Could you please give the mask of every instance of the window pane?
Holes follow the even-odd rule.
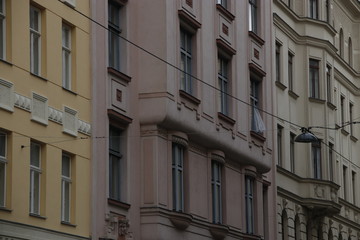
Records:
[[[1,15],[0,13],[0,59],[4,59],[5,58],[4,54],[5,44],[5,23],[4,19]]]
[[[6,192],[5,194],[6,188],[6,163],[2,162],[0,162],[0,206],[3,207],[5,206],[5,200]]]
[[[120,159],[115,156],[110,156],[110,197],[115,199],[120,200],[120,183],[121,179],[120,178]]]
[[[33,192],[32,197],[33,195],[32,204],[33,202],[32,209],[33,210],[32,213],[34,213],[39,214],[40,194],[40,173],[34,171],[33,174],[33,189],[32,187]]]
[[[65,181],[63,181],[62,184],[62,204],[62,220],[68,222],[70,221],[70,183]]]
[[[70,179],[70,168],[71,166],[70,167],[71,160],[70,162],[70,157],[66,155],[62,155],[62,176],[69,177]]]
[[[30,158],[30,162],[31,166],[38,167],[39,169],[40,165],[40,145],[32,142],[31,141]]]
[[[6,134],[0,133],[0,157],[6,158]]]
[[[121,136],[121,130],[117,129],[113,127],[110,127],[110,137],[109,141],[110,149],[111,150],[118,152],[120,152]]]

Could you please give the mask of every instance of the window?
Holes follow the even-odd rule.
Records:
[[[31,142],[30,147],[30,213],[38,215],[40,215],[40,198],[41,178],[41,145],[37,143],[33,142]]]
[[[219,4],[223,6],[223,7],[227,9],[228,5],[228,0],[217,0],[217,4]]]
[[[333,158],[334,160],[333,155],[334,145],[331,143],[329,143],[329,149],[328,147],[329,151],[329,179],[330,181],[334,181],[334,176],[333,163],[334,165]]]
[[[325,3],[325,21],[328,23],[330,23],[330,5],[329,0],[326,0]]]
[[[295,236],[294,235],[295,240],[300,240],[301,230],[301,225],[300,220],[298,215],[296,215],[295,218],[294,228],[294,232]]]
[[[309,8],[310,14],[309,12],[309,17],[314,19],[318,19],[318,0],[309,0]]]
[[[120,201],[122,200],[122,196],[121,194],[122,190],[121,186],[122,184],[121,173],[123,162],[122,164],[123,159],[122,158],[123,156],[121,152],[121,143],[122,131],[119,129],[112,126],[110,126],[109,133],[110,136],[109,141],[109,197],[112,199]]]
[[[340,29],[339,38],[339,49],[340,55],[343,59],[344,55],[344,38],[343,29]]]
[[[283,210],[282,215],[282,221],[281,225],[282,231],[282,240],[287,240],[288,238],[288,218],[287,214],[285,210]]]
[[[310,97],[315,98],[320,98],[320,94],[319,71],[319,60],[309,59],[309,67],[310,93]]]
[[[71,90],[71,28],[67,25],[63,24],[62,29],[62,77],[63,87],[67,89]]]
[[[277,143],[278,159],[278,165],[281,166],[282,166],[283,162],[282,156],[283,154],[282,144],[283,145],[282,141],[282,137],[283,127],[279,125],[277,127]]]
[[[184,159],[184,148],[183,146],[179,144],[173,143],[172,148],[172,174],[173,196],[173,208],[175,211],[184,212],[184,186],[183,181]]]
[[[62,154],[62,165],[61,194],[61,220],[65,222],[70,222],[70,211],[71,207],[70,203],[71,195],[71,158],[70,156],[66,154]]]
[[[6,46],[6,35],[5,18],[5,0],[0,0],[0,59],[5,59],[5,55],[6,51],[5,52]]]
[[[349,115],[350,131],[350,135],[352,136],[354,135],[353,128],[353,122],[352,124],[353,120],[353,111],[354,107],[352,106],[355,106],[351,103],[349,103]]]
[[[121,7],[117,4],[112,1],[108,1],[108,30],[109,28],[108,35],[108,47],[109,63],[109,67],[111,67],[119,71],[120,71],[120,39],[119,35],[121,34],[120,21],[120,11]]]
[[[340,98],[340,111],[341,117],[340,115],[341,119],[341,125],[343,125],[345,121],[345,111],[344,106],[345,108],[344,101],[345,103],[345,98],[346,97],[342,96]]]
[[[352,171],[352,200],[354,205],[356,205],[356,188],[357,190],[356,185],[356,172]]]
[[[342,184],[343,189],[344,199],[347,200],[347,191],[348,193],[347,184],[347,167],[345,166],[343,166],[343,186]]]
[[[316,179],[321,179],[321,149],[320,140],[319,142],[313,143],[312,144],[312,150],[313,168],[313,177]]]
[[[296,135],[292,133],[290,133],[290,171],[293,173],[295,173],[295,139]]]
[[[6,176],[7,158],[7,135],[4,133],[0,132],[0,207],[5,207],[6,205]]]
[[[228,62],[226,59],[219,57],[218,60],[218,81],[220,92],[220,112],[225,115],[229,115],[229,103],[228,98],[229,92],[228,73]]]
[[[30,8],[30,69],[31,73],[38,75],[42,74],[41,73],[41,20],[41,11],[37,8],[36,8],[32,6]]]
[[[279,82],[281,81],[281,58],[280,60],[281,56],[281,47],[280,43],[276,42],[276,46],[275,53],[276,51],[275,57],[276,73],[276,81]]]
[[[181,89],[189,94],[193,94],[192,80],[192,76],[191,78],[192,72],[192,35],[188,32],[183,29],[181,29],[180,34],[180,41],[181,49],[180,47],[181,55]]]
[[[353,66],[353,54],[352,41],[350,37],[349,38],[348,43],[348,47],[349,61],[349,65],[352,66]]]
[[[332,93],[331,95],[332,90],[331,83],[331,73],[332,69],[328,64],[326,67],[326,76],[327,92],[327,100],[330,104],[332,102],[331,97],[332,99]]]
[[[294,90],[293,73],[293,61],[294,55],[290,52],[288,52],[288,80],[289,90],[292,91]]]
[[[257,34],[258,34],[258,4],[257,0],[249,0],[249,31],[251,31]]]
[[[213,218],[213,223],[220,224],[222,223],[222,213],[221,184],[221,165],[220,163],[216,161],[212,161],[212,177],[211,181],[212,187],[212,198]]]
[[[260,81],[259,81],[253,77],[251,77],[250,82],[250,93],[251,113],[251,130],[258,133],[263,133],[261,132],[265,131],[265,126],[260,113],[258,109],[260,104],[260,98],[259,100],[260,94]]]
[[[253,234],[254,232],[254,186],[254,180],[252,177],[248,176],[246,176],[245,179],[245,200],[246,220],[246,232],[249,234]]]

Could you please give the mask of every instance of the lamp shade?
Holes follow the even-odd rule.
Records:
[[[306,143],[317,142],[319,141],[317,137],[315,135],[308,131],[303,131],[300,135],[296,136],[295,141],[295,142]]]

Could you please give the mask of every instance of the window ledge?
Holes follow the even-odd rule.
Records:
[[[309,97],[309,101],[312,102],[317,103],[324,104],[326,101],[322,99],[311,97]]]
[[[232,56],[236,54],[236,50],[227,44],[224,40],[220,39],[216,39],[216,43],[218,47],[219,48],[223,51],[228,55],[231,57]]]
[[[248,33],[250,37],[256,41],[256,42],[262,46],[265,44],[265,41],[259,36],[254,32],[253,31],[249,31]]]
[[[64,225],[72,227],[74,227],[74,228],[78,226],[73,224],[72,224],[69,222],[65,221],[61,221],[61,224]]]
[[[216,6],[217,10],[230,20],[233,21],[235,18],[235,16],[227,9],[220,4],[216,4]]]
[[[327,106],[332,110],[336,110],[336,106],[332,103],[331,102],[327,102]]]
[[[297,95],[294,91],[290,90],[288,90],[288,92],[289,96],[290,96],[296,100],[298,97],[299,99],[299,95]]]
[[[119,201],[114,199],[108,198],[108,204],[114,206],[121,208],[125,210],[129,210],[131,206],[130,204]]]
[[[186,12],[183,10],[178,10],[178,15],[181,20],[181,24],[183,24],[187,25],[188,29],[189,27],[191,31],[194,32],[201,27],[201,23],[196,20],[196,19],[191,16]]]
[[[279,81],[275,81],[275,85],[282,90],[285,90],[287,88],[283,83]]]
[[[343,128],[342,127],[341,132],[342,134],[346,136],[350,135],[349,134],[349,132]]]
[[[211,234],[214,238],[215,239],[223,239],[228,235],[229,231],[229,227],[223,224],[214,224],[214,223],[209,226],[209,230]]]
[[[357,139],[354,135],[351,135],[350,138],[353,142],[357,142],[358,141],[358,137]]]
[[[2,62],[10,66],[13,66],[13,64],[9,62],[4,59],[0,59],[0,62]]]
[[[110,74],[128,83],[131,82],[131,77],[127,75],[112,67],[108,67],[107,69],[109,74]]]
[[[257,132],[251,130],[250,133],[251,137],[252,137],[262,142],[265,142],[266,140],[266,139],[261,133],[257,133]]]
[[[37,74],[30,72],[31,75],[36,77],[42,80],[47,81],[49,81],[47,79]]]
[[[0,211],[8,212],[12,212],[14,210],[4,207],[0,207]]]
[[[29,216],[41,219],[46,220],[47,218],[47,217],[39,215],[40,214],[30,213],[29,212]]]
[[[172,223],[177,229],[181,230],[185,230],[189,226],[193,219],[191,215],[186,213],[174,211],[170,212],[169,213],[169,218]]]
[[[250,70],[260,77],[264,77],[266,74],[267,73],[260,68],[260,67],[253,63],[249,63],[249,66]]]
[[[114,121],[125,126],[130,125],[128,124],[132,123],[132,119],[112,109],[108,109],[107,111],[108,115],[109,118]]]
[[[199,105],[201,102],[202,101],[192,95],[188,93],[183,90],[179,90],[180,97],[184,98],[184,99],[188,100],[194,104],[197,105]]]
[[[221,120],[231,125],[234,125],[236,122],[237,121],[228,116],[220,112],[218,112],[218,116],[219,120]]]
[[[76,96],[79,95],[77,93],[71,90],[64,87],[62,87],[63,90],[72,94]]]

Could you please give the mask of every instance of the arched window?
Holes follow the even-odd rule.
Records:
[[[344,38],[343,31],[344,30],[340,29],[339,38],[339,47],[340,55],[343,59],[344,55]]]
[[[340,232],[338,239],[339,240],[343,240],[342,234]]]
[[[328,236],[328,240],[334,240],[333,234],[331,229],[329,229]]]
[[[287,240],[288,238],[288,218],[285,208],[282,212],[282,220],[281,224],[282,230],[282,240]]]
[[[301,230],[301,226],[300,219],[298,215],[295,216],[294,228],[295,240],[300,240]]]
[[[348,49],[349,53],[348,51],[349,57],[349,65],[352,66],[353,66],[353,55],[352,42],[351,37],[349,37],[348,44]]]

